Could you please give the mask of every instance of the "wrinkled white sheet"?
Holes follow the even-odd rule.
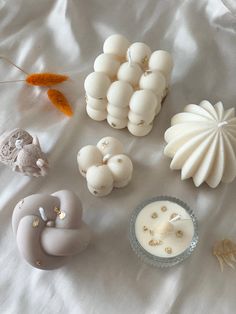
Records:
[[[73,80],[60,86],[74,106],[75,114],[71,120],[65,118],[48,103],[44,90],[30,87],[21,83],[0,85],[0,131],[15,127],[22,127],[39,136],[42,146],[49,154],[51,172],[46,178],[30,179],[12,172],[4,166],[0,167],[0,313],[88,313],[183,314],[205,313],[224,314],[235,313],[236,273],[227,267],[222,275],[219,270],[219,266],[211,253],[213,242],[228,236],[236,241],[236,183],[221,185],[216,190],[203,186],[196,189],[191,180],[180,182],[180,173],[168,170],[170,161],[163,156],[163,133],[169,125],[171,116],[180,111],[187,103],[198,103],[205,98],[214,103],[221,100],[227,108],[235,106],[236,96],[235,80],[236,72],[236,17],[235,0],[191,0],[135,1],[121,0],[117,1],[101,0],[86,1],[46,0],[37,1],[29,0],[0,0],[0,54],[7,56],[29,72],[50,71],[69,74]],[[114,131],[105,123],[97,123],[86,117],[83,93],[83,79],[92,70],[93,60],[101,51],[104,38],[113,33],[122,33],[132,41],[144,41],[154,50],[160,48],[171,51],[175,64],[171,89],[151,134],[141,139],[133,137],[126,131]],[[20,258],[11,229],[11,215],[15,204],[26,195],[41,192],[52,192],[65,188],[74,190],[81,198],[84,208],[84,217],[93,229],[94,237],[90,247],[61,269],[49,272],[33,269]],[[168,270],[160,270],[142,264],[131,250],[128,239],[129,218],[134,207],[147,198],[163,194],[177,196],[194,208],[199,220],[200,242],[193,256],[180,265]],[[132,182],[127,188],[113,191],[107,198],[95,199],[87,190],[85,181],[77,172],[76,153],[83,145],[96,143],[98,139],[107,135],[115,136],[124,143],[128,154],[133,158],[135,170]],[[23,78],[23,74],[0,60],[0,80]]]

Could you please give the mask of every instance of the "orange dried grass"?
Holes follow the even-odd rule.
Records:
[[[36,73],[30,74],[27,76],[25,81],[29,84],[31,85],[38,86],[50,86],[58,84],[63,82],[68,79],[68,76],[59,74],[51,73],[47,73]]]
[[[69,117],[73,115],[73,112],[71,107],[68,101],[64,95],[59,91],[55,89],[49,89],[47,93],[49,99],[56,108]]]

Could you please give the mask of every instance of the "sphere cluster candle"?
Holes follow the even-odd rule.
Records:
[[[236,175],[236,127],[235,108],[225,110],[222,103],[219,102],[213,106],[211,103],[205,100],[198,105],[192,104],[188,105],[184,108],[184,112],[176,114],[171,121],[171,127],[165,133],[165,139],[167,143],[164,151],[165,155],[172,158],[170,169],[181,169],[181,180],[193,177],[194,186],[199,186],[205,181],[210,187],[214,188],[218,186],[220,182],[228,183],[233,181]]]
[[[122,129],[127,127],[130,133],[136,136],[146,136],[152,129],[155,116],[160,112],[162,100],[166,95],[170,79],[173,63],[171,56],[167,51],[159,50],[152,53],[150,48],[145,43],[137,42],[132,44],[122,35],[116,34],[107,38],[103,47],[103,53],[96,58],[94,64],[94,72],[89,74],[86,79],[84,85],[86,93],[87,113],[93,120],[100,121],[107,120],[110,126],[117,129]]]
[[[126,186],[130,181],[132,177],[133,169],[133,165],[131,159],[127,155],[123,154],[124,150],[122,143],[116,139],[112,137],[105,137],[98,142],[96,146],[90,145],[85,146],[78,152],[77,159],[79,170],[82,175],[86,178],[89,191],[95,196],[101,197],[108,195],[112,191],[113,187],[117,188],[121,188]]]
[[[71,191],[64,190],[53,193],[52,195],[40,194],[31,195],[21,200],[14,209],[12,219],[13,231],[16,237],[18,247],[21,254],[27,262],[34,267],[46,270],[54,269],[64,265],[70,256],[77,254],[86,248],[90,240],[91,235],[88,226],[82,221],[82,206],[77,196]]]
[[[165,267],[168,266],[172,266],[183,260],[191,254],[196,245],[198,240],[197,231],[197,221],[191,209],[183,202],[175,198],[162,196],[164,197],[160,197],[154,198],[143,203],[133,213],[130,224],[130,237],[131,245],[135,252],[146,262],[155,266]]]

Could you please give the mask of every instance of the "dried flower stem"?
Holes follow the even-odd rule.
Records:
[[[38,86],[50,86],[58,84],[63,82],[68,79],[68,76],[64,75],[57,74],[53,73],[35,73],[28,75],[26,78],[26,82],[31,85]]]
[[[69,103],[65,96],[59,91],[54,89],[49,89],[47,93],[49,99],[55,107],[66,115],[68,116],[72,116],[73,114],[73,112]]]
[[[26,74],[27,75],[29,74],[23,69],[14,63],[9,59],[7,57],[3,56],[0,55],[0,59],[3,59],[4,60],[18,69],[22,72]]]

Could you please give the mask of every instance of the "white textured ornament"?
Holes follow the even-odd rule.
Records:
[[[84,83],[84,87],[87,94],[88,95],[95,98],[99,99],[103,99],[106,98],[106,94],[111,82],[109,78],[106,74],[99,72],[91,72],[86,78]]]
[[[130,44],[126,37],[122,35],[118,34],[116,34],[109,36],[105,41],[103,47],[104,54],[105,53],[107,53],[116,55],[121,58],[124,58],[126,55],[127,50]]]
[[[87,186],[90,192],[95,196],[101,197],[108,195],[112,191],[113,187],[121,188],[127,185],[130,181],[132,177],[133,169],[132,162],[129,157],[123,154],[124,149],[122,143],[118,140],[112,137],[103,137],[97,144],[97,146],[89,145],[86,146],[79,151],[77,157],[78,166],[81,174],[86,177],[87,182]]]
[[[165,77],[168,83],[173,66],[173,61],[171,56],[169,52],[163,50],[159,50],[153,52],[149,60],[149,66],[150,70],[157,70],[161,72]]]
[[[183,180],[192,177],[195,185],[200,186],[204,181],[212,188],[217,187],[221,181],[227,183],[233,181],[236,175],[236,125],[235,108],[225,110],[222,103],[219,102],[213,106],[211,103],[205,100],[200,103],[200,105],[191,104],[185,107],[184,112],[175,115],[171,121],[171,127],[165,133],[165,139],[168,144],[165,148],[164,153],[169,157],[173,158],[170,167],[173,169],[181,169],[181,179]]]
[[[135,136],[140,137],[145,136],[152,130],[153,124],[145,124],[145,123],[141,125],[137,125],[130,122],[129,121],[127,126],[129,131],[129,132]]]
[[[157,99],[155,95],[152,91],[148,90],[138,90],[140,91],[136,91],[132,96],[130,102],[130,108],[133,112],[137,114],[142,115],[148,112],[152,112],[155,116],[155,112],[157,105]]]
[[[127,60],[132,63],[138,63],[141,68],[147,68],[148,62],[149,59],[151,54],[151,50],[147,44],[140,42],[134,42],[129,48],[127,52]]]
[[[107,116],[107,121],[111,127],[118,129],[122,129],[126,127],[128,123],[128,118],[119,119],[119,118],[114,117],[109,114]]]
[[[107,117],[107,111],[105,110],[96,110],[92,108],[88,105],[87,104],[86,109],[87,113],[90,118],[96,121],[102,121],[106,119]]]
[[[133,89],[131,85],[129,83],[122,81],[114,81],[110,86],[108,90],[107,97],[109,103],[115,106],[120,107],[128,107],[130,99],[133,93]]]
[[[124,152],[124,148],[122,143],[120,141],[113,137],[108,137],[110,136],[102,138],[97,144],[97,147],[101,152],[103,156],[108,156],[108,155],[112,156],[114,155],[121,154]]]
[[[102,164],[103,160],[103,156],[100,150],[95,146],[91,145],[87,145],[80,150],[77,155],[77,160],[79,167],[80,172],[85,178],[88,168],[91,167],[93,165],[97,165]]]
[[[128,63],[130,62],[126,62],[122,64],[121,65],[118,71],[117,76],[118,80],[124,81],[129,83],[134,87],[136,87],[138,84],[141,76],[143,72],[139,65],[134,63],[132,64]]]
[[[86,102],[89,107],[96,110],[102,110],[102,111],[106,110],[107,106],[107,100],[105,99],[100,99],[94,98],[88,95],[86,95]]]
[[[153,92],[157,95],[163,97],[164,92],[166,87],[166,80],[164,76],[161,72],[157,71],[153,72],[149,72],[147,71],[141,76],[139,84],[140,88],[143,89],[151,90]]]
[[[100,54],[95,60],[94,65],[94,71],[97,72],[102,72],[109,76],[111,78],[109,79],[114,79],[120,66],[120,62],[117,60],[116,56],[111,54],[103,53],[104,54]]]

